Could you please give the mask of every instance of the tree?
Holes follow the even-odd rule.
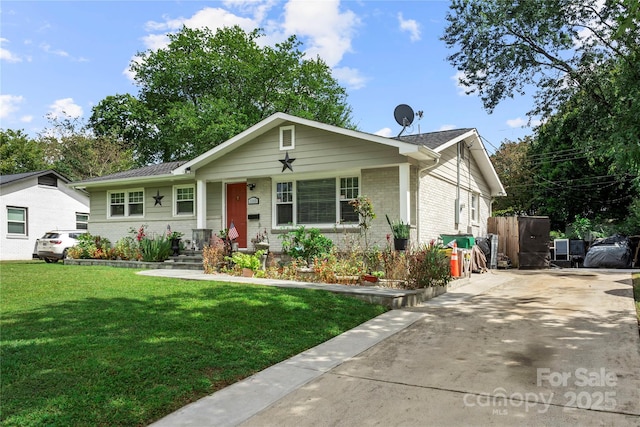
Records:
[[[299,49],[300,43],[294,35],[273,47],[261,47],[257,42],[264,34],[259,30],[247,32],[236,26],[217,30],[184,28],[178,33],[169,35],[170,43],[166,48],[139,53],[130,66],[140,90],[138,96],[122,95],[107,98],[94,107],[90,123],[96,133],[114,132],[127,146],[135,150],[137,161],[141,164],[190,158],[199,155],[276,112],[284,112],[338,126],[351,127],[351,110],[346,101],[346,92],[331,75],[330,68],[319,58],[307,60]]]
[[[595,144],[589,144],[589,134],[599,127],[597,117],[591,117],[586,114],[582,100],[572,99],[561,107],[560,111],[547,122],[541,126],[528,154],[534,184],[532,198],[537,214],[550,216],[553,228],[562,230],[578,216],[598,222],[607,223],[621,223],[628,214],[631,203],[640,196],[637,184],[637,176],[612,166],[614,158]]]
[[[68,118],[62,119],[51,118],[52,128],[44,131],[39,137],[45,153],[47,161],[51,167],[72,180],[81,180],[105,175],[131,169],[134,165],[132,150],[124,148],[115,138],[108,135],[100,136],[95,136],[87,126],[77,119],[72,120]]]
[[[599,119],[599,132],[590,132],[589,139],[600,143],[598,149],[612,151],[619,168],[638,173],[640,169],[640,131],[637,118],[640,111],[640,28],[640,13],[636,0],[579,0],[498,1],[456,0],[451,5],[447,18],[449,22],[443,39],[448,47],[457,50],[447,58],[456,68],[464,73],[462,83],[480,95],[486,109],[490,112],[502,101],[535,86],[535,104],[530,113],[548,119],[563,104],[578,95]]]
[[[535,214],[535,208],[532,203],[533,177],[528,157],[532,141],[532,137],[527,137],[516,142],[505,140],[491,157],[492,162],[507,194],[505,197],[499,197],[495,199],[492,209],[495,215],[531,215]]]
[[[4,175],[38,171],[50,168],[45,161],[44,154],[42,147],[37,141],[30,138],[20,130],[7,129],[7,130],[0,129],[0,174]]]

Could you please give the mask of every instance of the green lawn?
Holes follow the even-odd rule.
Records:
[[[140,276],[128,269],[25,262],[21,263],[0,263],[0,373],[1,383],[0,422],[4,425],[145,425],[191,402],[324,341],[384,312],[385,308],[322,291],[286,289],[215,282],[188,281]]]

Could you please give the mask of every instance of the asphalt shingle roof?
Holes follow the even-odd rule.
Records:
[[[175,161],[173,162],[169,162],[151,165],[140,168],[129,170],[94,178],[84,180],[81,182],[96,182],[110,180],[152,176],[169,174],[175,169],[185,163],[185,161]]]
[[[53,173],[58,177],[62,179],[66,182],[68,182],[68,180],[57,173],[50,169],[49,170],[45,170],[15,174],[4,175],[0,175],[0,185],[3,185],[33,177],[37,177],[51,173]]]
[[[395,139],[408,143],[425,146],[433,150],[453,139],[474,129],[472,128],[461,128],[463,129],[458,129],[435,132],[426,133],[396,137]]]

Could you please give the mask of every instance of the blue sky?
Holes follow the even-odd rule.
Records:
[[[312,56],[320,55],[333,70],[333,74],[347,90],[354,120],[360,130],[394,137],[402,130],[392,115],[397,104],[407,104],[425,115],[406,130],[407,134],[474,126],[489,143],[486,148],[491,152],[505,139],[515,140],[531,133],[526,115],[533,103],[528,95],[503,102],[490,116],[483,109],[480,99],[474,95],[465,95],[456,78],[456,71],[445,59],[451,53],[439,39],[445,30],[448,1],[275,1],[271,0],[201,1],[3,1],[0,5],[0,128],[22,129],[33,136],[50,125],[45,115],[89,118],[93,105],[110,95],[138,92],[128,68],[136,53],[166,45],[166,33],[178,31],[182,26],[214,28],[236,24],[247,30],[259,27],[265,29],[264,43],[273,44],[295,33],[303,43],[302,49]]]

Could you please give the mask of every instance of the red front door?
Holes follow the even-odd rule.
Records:
[[[233,222],[238,232],[239,236],[236,240],[240,248],[247,248],[247,191],[246,182],[240,183],[226,184],[226,228],[230,228],[231,222]]]

